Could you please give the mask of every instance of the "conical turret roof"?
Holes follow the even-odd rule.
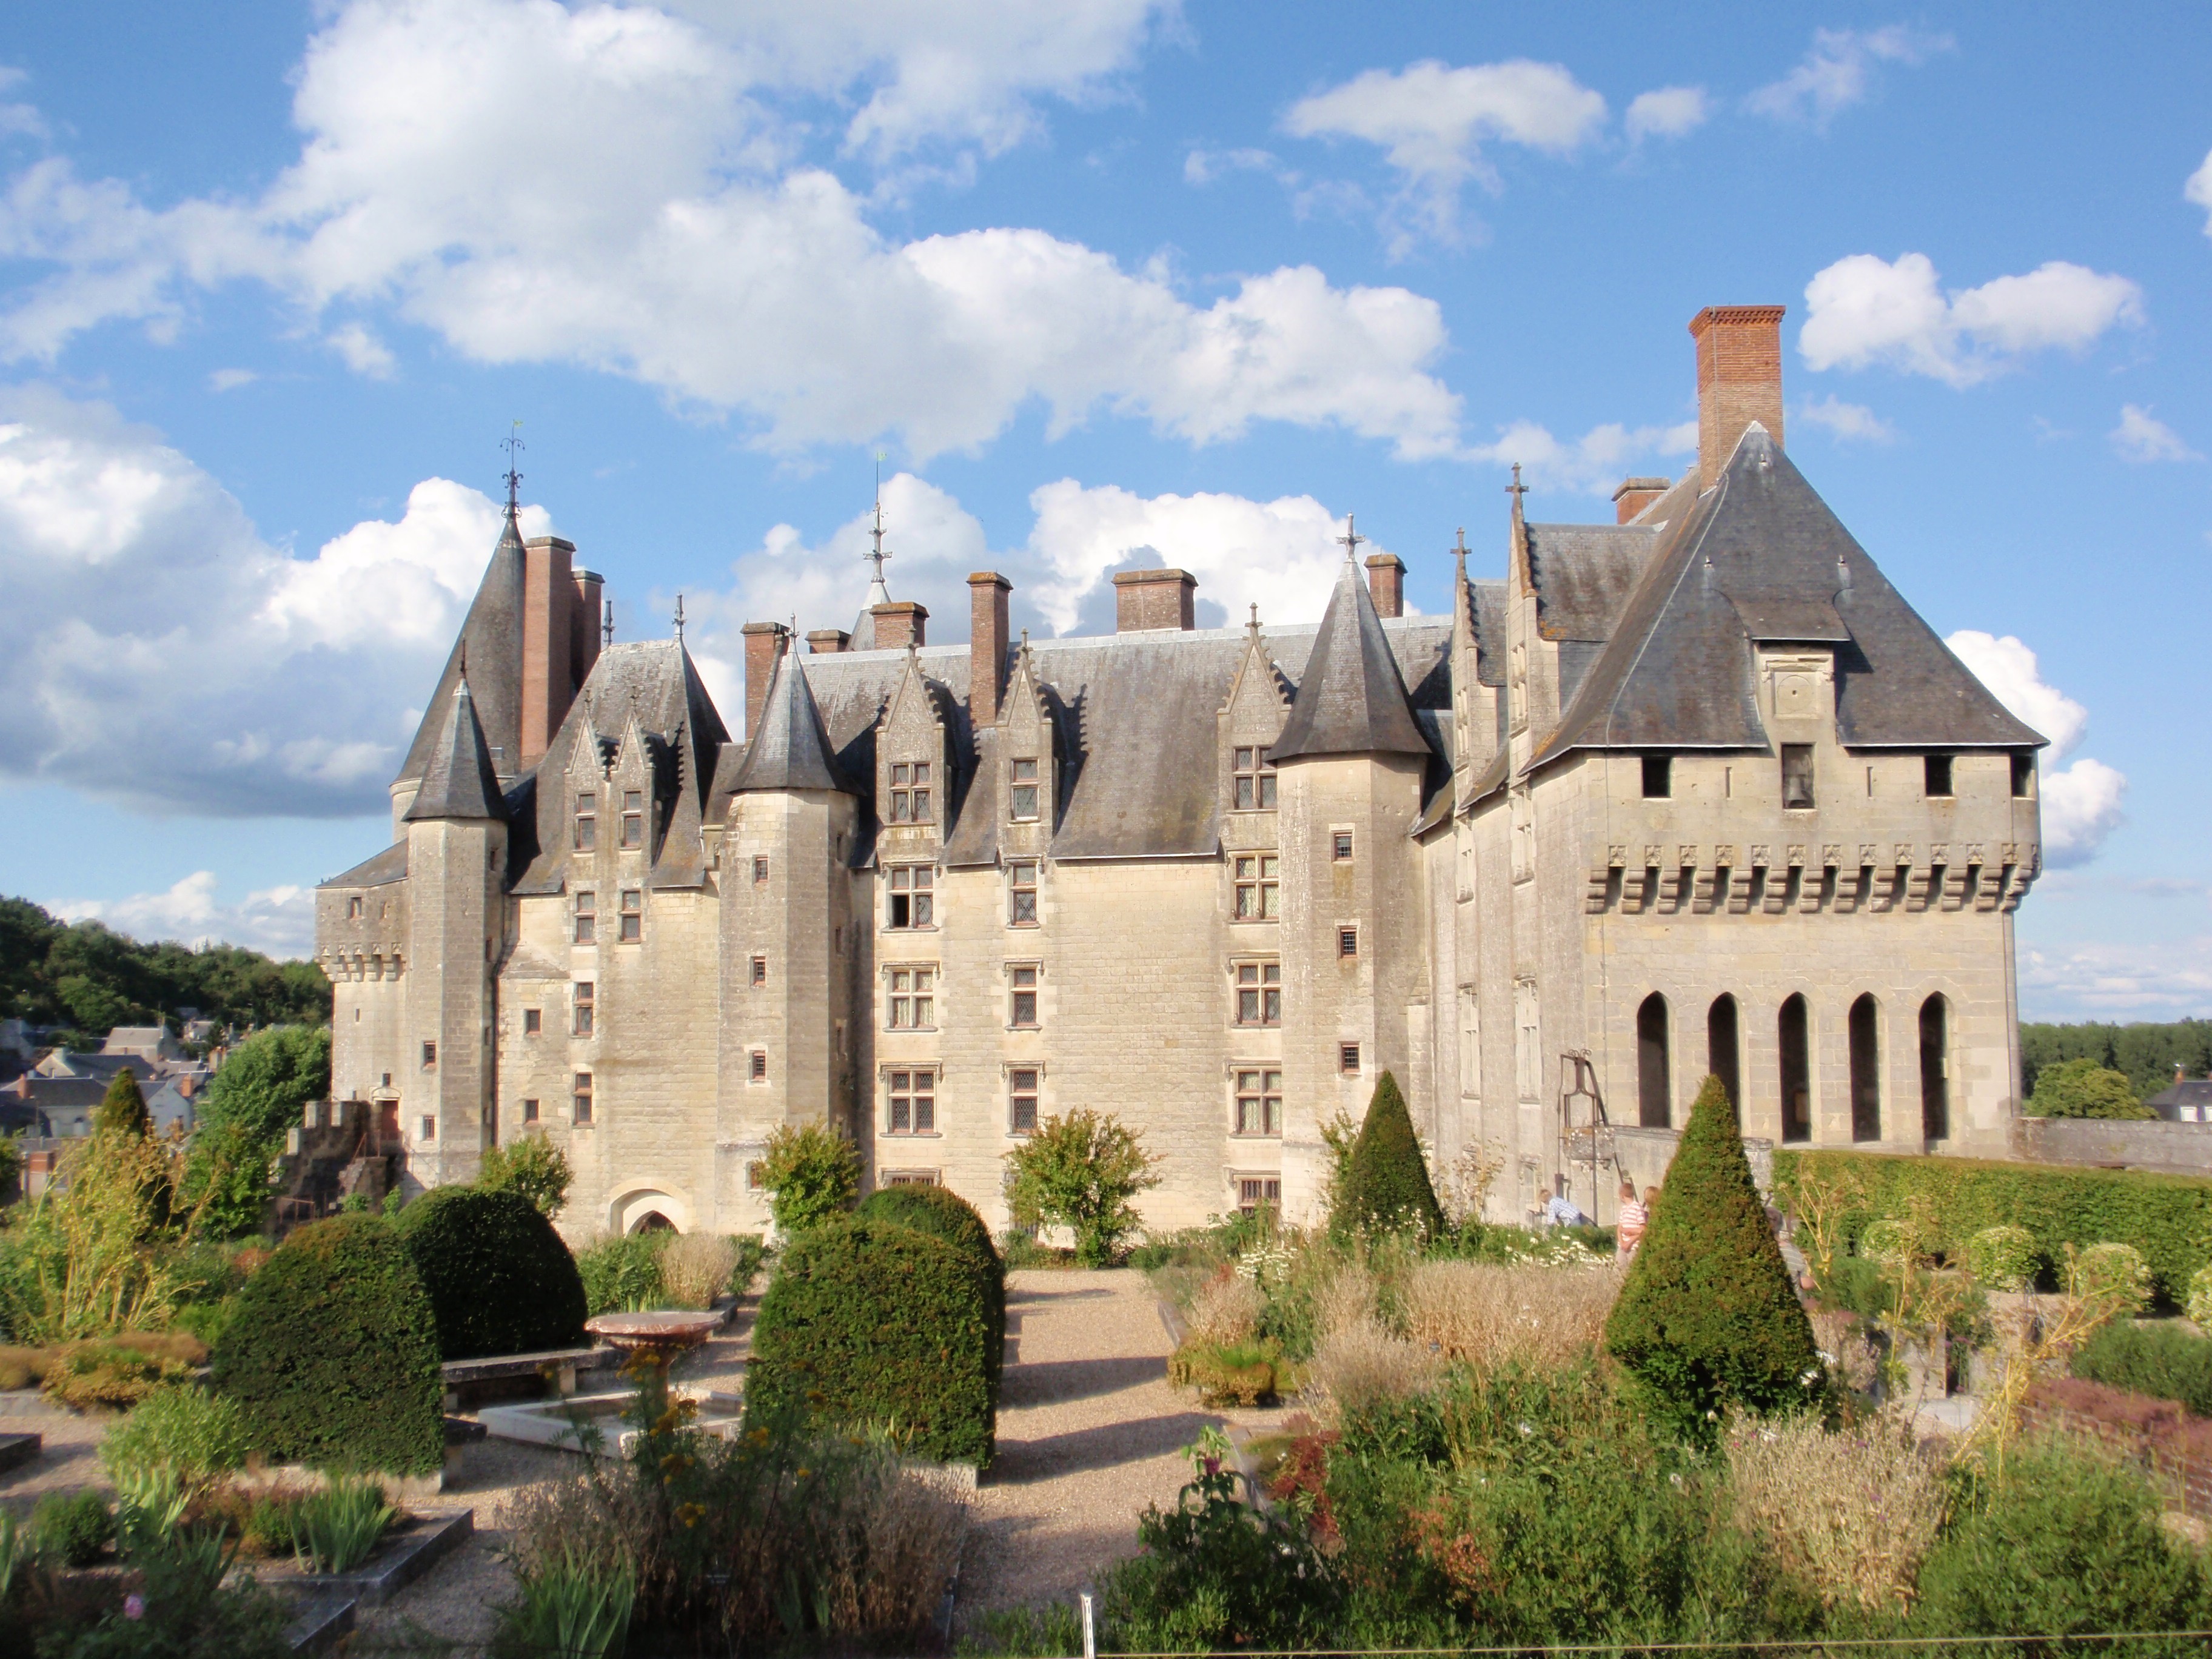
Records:
[[[462,677],[445,706],[444,716],[428,754],[418,792],[404,816],[409,822],[445,819],[504,820],[503,797],[467,679]]]
[[[1431,749],[1413,717],[1404,682],[1367,588],[1354,564],[1347,558],[1322,621],[1281,737],[1270,752],[1274,763],[1305,756],[1376,753],[1428,754]]]
[[[795,653],[787,650],[778,658],[763,708],[759,730],[750,743],[732,787],[732,793],[772,791],[823,790],[854,793],[836,768],[822,718]]]
[[[398,776],[403,780],[423,776],[441,732],[448,705],[467,665],[477,718],[485,742],[494,753],[495,771],[512,777],[520,773],[520,684],[525,550],[515,516],[510,512],[466,617]]]

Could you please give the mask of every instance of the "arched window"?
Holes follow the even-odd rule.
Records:
[[[1663,996],[1655,993],[1644,999],[1638,1012],[1639,1121],[1642,1127],[1664,1128],[1671,1126],[1668,1081],[1670,1070],[1668,1005]]]
[[[1738,1010],[1735,998],[1725,993],[1713,1000],[1708,1011],[1708,1073],[1720,1080],[1732,1108],[1741,1114]]]
[[[1878,1141],[1881,1137],[1881,1112],[1878,1024],[1879,1012],[1875,1000],[1869,994],[1856,999],[1849,1012],[1849,1048],[1853,1140]]]
[[[674,1224],[658,1210],[647,1212],[635,1221],[629,1230],[634,1235],[674,1231]]]
[[[1929,996],[1923,1004],[1919,1014],[1920,1068],[1923,1138],[1930,1142],[1948,1139],[1948,1006],[1941,994]]]
[[[1783,1139],[1786,1142],[1803,1142],[1811,1139],[1810,1054],[1808,1010],[1804,996],[1794,994],[1782,1004],[1778,1024],[1782,1101]]]

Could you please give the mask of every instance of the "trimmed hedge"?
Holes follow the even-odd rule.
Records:
[[[1764,1412],[1806,1401],[1805,1376],[1820,1371],[1813,1334],[1753,1180],[1733,1105],[1718,1078],[1707,1077],[1696,1101],[1645,1234],[1606,1327],[1605,1346],[1643,1385],[1658,1414],[1686,1437],[1707,1438],[1716,1413],[1732,1405]]]
[[[1431,1239],[1442,1236],[1447,1228],[1404,1100],[1392,1073],[1382,1073],[1346,1167],[1333,1220],[1340,1229],[1363,1233],[1396,1232],[1412,1226]]]
[[[1960,1256],[1973,1234],[1994,1224],[2018,1224],[2033,1235],[2039,1252],[2053,1267],[2063,1263],[2067,1243],[2083,1249],[2103,1241],[2130,1244],[2148,1263],[2158,1295],[2176,1305],[2185,1302],[2191,1274],[2212,1259],[2212,1181],[2157,1174],[1954,1158],[1836,1152],[1778,1152],[1773,1158],[1777,1194],[1789,1197],[1802,1170],[1831,1179],[1848,1174],[1859,1180],[1865,1200],[1844,1218],[1843,1233],[1852,1248],[1872,1220],[1905,1212],[1910,1196],[1926,1194],[1944,1231],[1938,1245],[1948,1257]]]
[[[2099,1330],[2072,1358],[2069,1369],[2075,1376],[2179,1404],[2193,1416],[2212,1418],[2212,1339],[2193,1334],[2171,1321],[2145,1324],[2122,1320]]]
[[[849,1217],[824,1221],[790,1243],[760,1307],[746,1390],[748,1421],[765,1425],[798,1410],[821,1419],[884,1425],[915,1456],[987,1467],[994,1455],[993,1343],[987,1276],[971,1256],[939,1237],[880,1220]]]
[[[431,1474],[441,1467],[443,1451],[442,1396],[436,1326],[432,1304],[405,1247],[389,1221],[356,1213],[325,1219],[295,1230],[237,1293],[237,1310],[213,1357],[214,1386],[240,1407],[249,1446],[273,1461],[398,1474]]]
[[[985,1276],[993,1340],[993,1401],[995,1407],[1003,1366],[1005,1335],[1005,1266],[987,1225],[972,1205],[945,1188],[906,1185],[880,1188],[863,1201],[856,1212],[860,1218],[904,1226],[944,1240],[968,1255]]]
[[[584,1286],[574,1260],[547,1217],[520,1191],[456,1185],[437,1188],[404,1207],[394,1223],[432,1301],[443,1359],[536,1352],[580,1345],[586,1311]]]

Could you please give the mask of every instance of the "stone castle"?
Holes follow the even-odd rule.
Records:
[[[1893,588],[1784,453],[1778,307],[1720,307],[1695,319],[1699,453],[1687,476],[1624,483],[1613,525],[1534,524],[1514,493],[1503,580],[1469,579],[1462,540],[1446,617],[1405,616],[1400,560],[1348,557],[1319,624],[1195,629],[1193,577],[1175,568],[1119,573],[1114,635],[1014,641],[1004,576],[973,574],[969,642],[928,645],[924,610],[877,586],[852,632],[746,627],[744,738],[732,738],[680,641],[601,645],[599,581],[558,538],[521,538],[512,514],[392,793],[394,843],[318,892],[318,957],[336,985],[333,1101],[358,1101],[413,1185],[470,1178],[485,1146],[539,1132],[564,1148],[577,1174],[563,1229],[759,1231],[769,1220],[758,1161],[775,1126],[825,1121],[856,1139],[870,1182],[941,1182],[1003,1226],[1005,1155],[1043,1118],[1083,1107],[1115,1113],[1163,1159],[1143,1212],[1159,1229],[1265,1202],[1309,1215],[1328,1177],[1324,1125],[1362,1115],[1382,1072],[1395,1073],[1439,1167],[1474,1148],[1507,1171],[1489,1200],[1502,1218],[1575,1159],[1595,1187],[1607,1125],[1678,1127],[1708,1073],[1734,1094],[1747,1133],[1784,1143],[2002,1154],[2019,1090],[2012,914],[2039,868],[2035,733],[2007,713]]]

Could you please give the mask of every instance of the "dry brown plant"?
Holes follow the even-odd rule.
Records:
[[[1316,1328],[1322,1333],[1378,1317],[1381,1286],[1367,1266],[1358,1259],[1344,1259],[1315,1291]]]
[[[1486,1367],[1513,1358],[1541,1364],[1562,1362],[1578,1357],[1598,1343],[1622,1281],[1622,1270],[1611,1265],[1585,1268],[1500,1265],[1461,1261],[1431,1261],[1420,1264],[1408,1275],[1401,1291],[1409,1334],[1417,1344],[1432,1345],[1449,1358]]]
[[[1306,1397],[1328,1419],[1340,1421],[1343,1414],[1387,1400],[1406,1400],[1434,1386],[1443,1369],[1443,1357],[1423,1344],[1397,1336],[1370,1313],[1325,1330],[1306,1372]]]
[[[1480,1219],[1489,1192],[1508,1163],[1504,1149],[1494,1143],[1479,1140],[1464,1147],[1437,1182],[1439,1199],[1448,1218],[1455,1226],[1463,1225],[1470,1218]]]
[[[1809,1315],[1817,1348],[1838,1382],[1861,1394],[1870,1391],[1881,1374],[1881,1355],[1867,1334],[1864,1325],[1856,1315],[1843,1310],[1820,1307]]]
[[[1916,1450],[1904,1415],[1887,1413],[1855,1429],[1831,1434],[1811,1417],[1731,1419],[1724,1438],[1738,1515],[1747,1525],[1771,1537],[1783,1558],[1832,1606],[1849,1601],[1871,1611],[1902,1610],[1911,1594],[1920,1562],[1934,1542],[1945,1510],[1946,1488],[1942,1462]]]
[[[1255,1282],[1231,1271],[1224,1270],[1199,1287],[1192,1296],[1185,1316],[1188,1334],[1193,1341],[1220,1346],[1247,1340],[1254,1335],[1265,1305],[1263,1294]]]
[[[704,1310],[727,1290],[737,1263],[737,1247],[726,1237],[709,1233],[690,1233],[673,1239],[662,1249],[659,1261],[663,1288],[670,1303],[678,1308]]]
[[[1867,1200],[1863,1184],[1856,1173],[1845,1169],[1826,1176],[1814,1167],[1800,1164],[1784,1203],[1794,1220],[1801,1248],[1819,1284],[1829,1284],[1835,1260],[1844,1249],[1844,1225],[1850,1216],[1863,1206]]]

